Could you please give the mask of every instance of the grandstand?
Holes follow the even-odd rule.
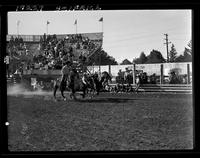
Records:
[[[63,61],[69,60],[75,63],[80,62],[80,56],[84,56],[86,59],[93,54],[98,51],[102,46],[103,37],[103,33],[102,32],[98,33],[89,33],[75,34],[71,34],[45,35],[47,34],[41,35],[7,35],[7,54],[10,56],[11,60],[16,60],[20,62],[23,61],[23,68],[28,69],[38,69],[42,70],[47,69],[61,69]],[[12,72],[14,71],[16,70],[12,70]]]

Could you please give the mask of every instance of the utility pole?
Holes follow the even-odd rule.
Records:
[[[163,34],[167,37],[163,40],[166,40],[166,43],[163,44],[166,44],[167,52],[167,62],[169,62],[169,58],[168,49],[168,44],[172,42],[168,42],[168,34]]]

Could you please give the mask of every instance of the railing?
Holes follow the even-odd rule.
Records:
[[[22,41],[29,42],[40,42],[40,37],[44,35],[19,35],[13,34],[11,35],[7,35],[7,41],[10,41],[12,35],[13,38],[21,37],[24,40]],[[81,35],[85,37],[89,37],[90,40],[95,41],[102,42],[103,35],[101,34],[103,33],[82,33]],[[66,36],[75,35],[73,34],[58,34],[56,35],[58,39],[62,39],[66,37]]]
[[[40,36],[42,35],[18,35],[20,36],[16,35],[7,35],[7,41],[10,41],[11,37],[15,38],[14,39],[19,37],[23,39],[24,42],[40,42]]]

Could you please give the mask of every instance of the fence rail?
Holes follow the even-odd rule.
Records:
[[[191,85],[185,84],[166,84],[168,85],[164,84],[144,84],[140,85],[140,86],[138,90],[140,92],[169,92],[184,93],[192,93],[192,85],[190,84]],[[118,84],[110,84],[111,87],[114,87]],[[131,86],[134,88],[137,86],[132,84]],[[123,84],[126,86],[127,86],[127,84]]]

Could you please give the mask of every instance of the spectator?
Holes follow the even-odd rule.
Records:
[[[127,77],[129,73],[129,72],[128,68],[125,68],[124,78],[125,82],[125,83],[129,83],[127,81]]]
[[[185,75],[187,74],[183,75],[182,82],[183,84],[187,84],[187,75]]]
[[[137,93],[140,86],[141,79],[139,74],[137,74],[136,77],[136,85],[135,92]]]
[[[172,84],[176,84],[180,83],[179,80],[178,75],[176,75],[176,74],[173,70],[170,75],[170,82],[168,83]]]
[[[142,72],[142,82],[143,84],[147,84],[147,79],[148,81],[147,74],[145,71],[143,74]]]
[[[151,75],[150,78],[150,83],[152,84],[156,84],[156,74],[155,73]]]
[[[116,82],[120,84],[123,84],[123,74],[121,69],[120,69],[116,78]]]

